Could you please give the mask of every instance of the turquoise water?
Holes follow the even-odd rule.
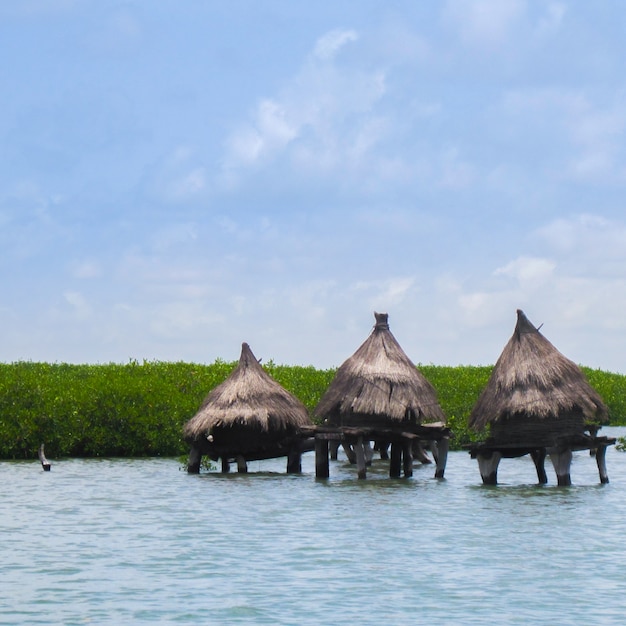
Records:
[[[175,460],[55,460],[49,474],[34,462],[0,462],[0,624],[341,624],[622,624],[626,615],[625,539],[626,535],[626,455],[611,448],[606,457],[611,484],[599,485],[595,461],[585,452],[575,454],[572,469],[573,488],[558,488],[548,462],[549,485],[538,488],[531,459],[502,460],[498,487],[482,487],[476,462],[463,452],[450,453],[445,481],[433,480],[434,467],[417,465],[412,479],[389,480],[387,463],[375,460],[366,481],[357,481],[355,468],[342,459],[332,464],[329,481],[315,481],[313,453],[303,456],[303,475],[286,475],[284,459],[250,463],[248,475],[208,473],[189,477]],[[604,429],[603,434],[621,434],[624,430]]]

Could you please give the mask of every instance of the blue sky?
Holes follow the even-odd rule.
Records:
[[[392,332],[415,363],[493,364],[512,333],[519,307],[559,350],[579,364],[626,373],[626,12],[621,1],[479,0],[356,2],[149,0],[1,0],[0,47],[4,61],[0,76],[0,281],[1,360],[101,363],[148,359],[206,362],[237,359],[244,340],[262,360],[332,368],[350,356],[371,331],[374,311],[388,311]]]

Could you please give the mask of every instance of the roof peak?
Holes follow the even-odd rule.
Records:
[[[374,312],[376,323],[374,329],[382,329],[389,330],[388,317],[388,313],[382,313]]]

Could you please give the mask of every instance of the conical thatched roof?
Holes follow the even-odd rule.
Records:
[[[513,334],[495,365],[489,380],[470,415],[469,425],[476,430],[482,430],[489,424],[503,432],[506,428],[523,428],[524,423],[531,424],[532,435],[537,435],[537,428],[549,424],[552,431],[582,432],[586,424],[602,424],[608,421],[607,409],[597,392],[590,386],[580,368],[560,353],[530,322],[522,311],[518,309],[516,326]]]
[[[354,354],[341,365],[329,387],[314,411],[316,417],[326,419],[333,425],[397,425],[401,423],[444,422],[445,418],[434,389],[404,352],[389,329],[387,313],[375,313],[376,323],[370,335]]]
[[[251,431],[265,435],[279,437],[286,433],[293,433],[303,426],[311,425],[306,407],[265,372],[255,357],[247,343],[243,343],[240,360],[237,366],[228,378],[209,393],[198,412],[184,426],[183,434],[186,441],[191,442],[205,438],[211,433],[226,429],[240,432]]]

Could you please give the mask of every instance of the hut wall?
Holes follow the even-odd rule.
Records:
[[[576,412],[563,413],[558,416],[541,417],[533,415],[516,414],[499,419],[491,424],[490,438],[494,443],[511,444],[537,444],[543,446],[548,445],[562,438],[585,433],[586,425],[584,417],[580,411]]]

